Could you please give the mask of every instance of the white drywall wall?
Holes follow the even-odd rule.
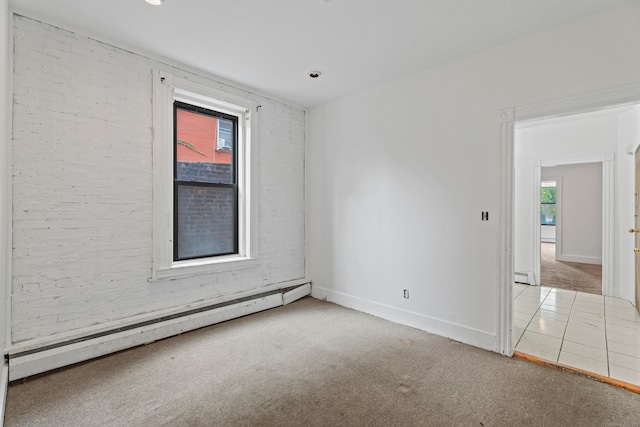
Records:
[[[526,38],[318,106],[308,113],[307,168],[308,268],[315,296],[487,348],[497,349],[496,329],[498,308],[501,140],[500,110],[507,107],[528,105],[640,82],[640,56],[633,54],[640,43],[640,2],[632,3]],[[490,221],[481,221],[481,211],[489,211]],[[403,298],[404,288],[410,291],[409,299]]]
[[[305,114],[303,110],[223,84],[65,30],[16,15],[14,22],[14,106],[12,152],[13,156],[13,228],[12,341],[24,346],[108,322],[125,322],[130,318],[302,278],[305,274],[304,167]],[[258,139],[259,265],[249,268],[172,280],[150,282],[152,257],[152,71],[156,67],[179,77],[260,102]]]
[[[556,249],[556,257],[561,261],[565,261],[598,264],[602,264],[602,213],[603,201],[602,196],[603,180],[602,163],[588,163],[541,168],[542,180],[559,179],[561,187],[560,192],[560,198],[557,204],[560,217],[559,237],[559,244]]]

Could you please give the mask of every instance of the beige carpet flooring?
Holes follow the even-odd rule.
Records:
[[[555,261],[555,243],[541,243],[541,285],[551,287],[590,293],[600,295],[602,294],[602,266],[600,265]]]
[[[6,426],[382,426],[630,426],[640,424],[640,395],[578,376],[486,351],[329,303],[306,298],[289,305],[185,334],[102,358],[21,383],[12,383],[7,391]]]

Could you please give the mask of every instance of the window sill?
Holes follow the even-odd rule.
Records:
[[[176,279],[199,275],[208,274],[241,269],[254,268],[258,266],[259,262],[257,258],[244,257],[235,255],[237,256],[229,256],[204,259],[174,262],[171,267],[159,268],[155,270],[154,276],[149,279],[150,282]]]

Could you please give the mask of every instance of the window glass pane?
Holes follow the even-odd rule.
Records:
[[[231,150],[233,147],[233,122],[229,120],[222,119],[218,119],[218,150]]]
[[[556,225],[556,204],[541,204],[541,225]]]
[[[541,225],[556,225],[556,187],[541,187],[541,207],[540,216]]]
[[[177,244],[178,250],[177,259],[182,259],[215,255],[227,254],[236,252],[235,220],[236,198],[234,189],[225,187],[210,187],[183,185],[177,185]]]
[[[550,203],[551,203],[555,204],[556,200],[556,187],[542,187],[541,190],[541,203],[545,204]]]
[[[235,145],[232,140],[235,136],[232,121],[205,114],[176,107],[176,179],[180,181],[189,181],[213,183],[234,183],[233,158],[233,152]],[[219,146],[222,139],[223,146]]]

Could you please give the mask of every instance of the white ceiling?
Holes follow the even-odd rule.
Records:
[[[9,0],[10,6],[15,12],[142,52],[149,52],[214,74],[304,107],[308,107],[415,72],[622,4],[627,0],[215,0],[166,0],[162,6],[151,6],[143,0]],[[306,74],[312,69],[321,69],[325,73],[315,81]]]

